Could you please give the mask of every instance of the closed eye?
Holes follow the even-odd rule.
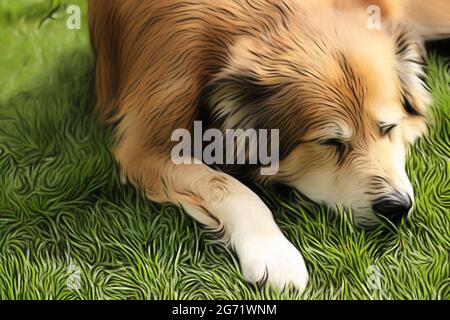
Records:
[[[347,149],[348,150],[349,150],[347,142],[337,139],[329,139],[325,140],[319,141],[319,144],[330,147],[332,147],[335,151],[338,157],[338,164],[342,163],[343,160]]]
[[[393,129],[397,127],[397,126],[398,125],[394,124],[392,125],[391,125],[380,127],[380,132],[382,136],[385,136],[392,132]]]
[[[321,145],[328,146],[336,148],[335,149],[341,157],[343,155],[346,149],[346,142],[338,139],[326,139],[328,140],[323,140],[319,142]]]
[[[328,140],[323,140],[319,142],[322,145],[338,147],[340,147],[344,146],[344,142],[340,140],[336,139],[326,139]]]

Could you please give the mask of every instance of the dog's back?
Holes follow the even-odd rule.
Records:
[[[96,90],[98,111],[102,118],[120,118],[121,113],[129,111],[132,105],[138,108],[137,104],[142,103],[150,113],[150,105],[138,99],[152,99],[157,106],[160,99],[168,99],[163,95],[148,95],[152,86],[175,86],[190,85],[192,97],[178,97],[182,99],[197,99],[203,85],[210,79],[211,75],[217,72],[226,65],[227,50],[239,35],[262,32],[261,30],[274,30],[276,25],[282,24],[291,8],[279,1],[240,2],[236,1],[208,1],[204,0],[189,2],[173,0],[157,1],[138,1],[97,0],[89,2],[89,20],[92,43],[97,55]],[[193,115],[177,120],[177,126],[185,127]],[[176,112],[184,115],[193,113],[183,109]],[[162,124],[158,130],[166,131],[167,124]],[[164,119],[160,113],[158,122]],[[159,82],[154,84],[151,79]]]

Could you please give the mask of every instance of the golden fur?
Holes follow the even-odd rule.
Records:
[[[353,207],[357,223],[371,227],[377,220],[375,202],[394,193],[396,201],[411,201],[414,195],[404,167],[409,145],[426,129],[426,112],[430,99],[424,83],[423,40],[448,37],[450,30],[450,2],[445,0],[224,0],[218,1],[144,0],[90,0],[89,5],[89,21],[93,47],[96,54],[96,108],[101,119],[116,123],[117,129],[115,155],[120,164],[122,178],[142,188],[152,201],[180,203],[190,215],[210,227],[223,229],[237,252],[244,275],[250,281],[260,281],[264,276],[270,284],[281,288],[290,283],[300,289],[306,285],[307,273],[300,255],[283,237],[274,223],[268,210],[259,198],[232,176],[204,165],[175,165],[170,161],[171,133],[178,128],[191,129],[194,120],[201,119],[218,128],[280,128],[280,174],[263,179],[253,170],[237,173],[236,168],[223,168],[228,172],[270,182],[282,182],[297,188],[313,200],[331,205]],[[382,29],[367,29],[368,5],[379,5],[382,15]],[[262,254],[257,248],[269,238],[279,245],[271,254]]]

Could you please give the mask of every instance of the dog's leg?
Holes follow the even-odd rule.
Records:
[[[100,114],[118,123],[116,157],[120,163],[123,181],[127,180],[145,191],[149,199],[158,202],[170,202],[180,204],[193,217],[210,228],[223,229],[239,258],[243,274],[248,281],[255,282],[267,278],[268,283],[279,289],[291,283],[300,290],[306,286],[308,275],[303,259],[298,251],[283,235],[274,221],[270,211],[258,197],[241,183],[229,176],[211,169],[204,165],[175,165],[171,160],[171,134],[178,128],[188,129],[197,117],[198,97],[213,66],[225,58],[220,56],[222,49],[217,50],[217,57],[213,59],[210,37],[202,36],[204,25],[195,19],[180,19],[180,14],[185,13],[184,4],[169,6],[166,1],[136,1],[136,7],[126,1],[91,0],[90,5],[90,22],[92,38],[97,55],[97,108]],[[147,23],[138,23],[145,17]],[[110,29],[121,32],[112,34]],[[111,66],[115,67],[116,72],[111,72]]]
[[[134,140],[131,135],[126,135],[117,148],[115,154],[121,166],[122,175],[127,177],[129,181],[144,189],[150,199],[159,202],[170,202],[180,204],[190,215],[203,224],[213,229],[222,229],[239,258],[243,275],[249,282],[256,282],[266,280],[268,284],[278,289],[282,289],[286,286],[291,284],[300,291],[304,289],[308,280],[308,274],[302,257],[298,250],[286,239],[275,222],[270,211],[258,196],[240,182],[228,175],[216,171],[204,165],[190,164],[174,165],[169,157],[158,157],[138,147],[142,140]]]

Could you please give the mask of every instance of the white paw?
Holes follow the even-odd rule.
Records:
[[[119,177],[120,177],[120,183],[123,185],[127,185],[128,183],[128,179],[125,173],[121,173]]]
[[[279,290],[283,290],[291,285],[297,290],[302,291],[306,288],[308,280],[308,273],[303,259],[299,251],[282,235],[275,236],[264,238],[259,237],[252,240],[243,241],[235,246],[239,257],[243,275],[246,280],[253,283],[264,282],[269,286]]]

